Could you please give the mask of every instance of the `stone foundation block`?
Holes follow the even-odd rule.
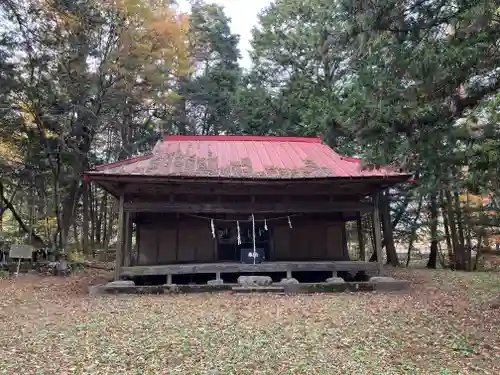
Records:
[[[301,285],[298,283],[290,283],[286,284],[283,284],[283,292],[287,294],[297,294],[303,292]]]
[[[224,284],[223,279],[215,279],[213,280],[209,280],[207,283],[207,285],[213,286],[217,286],[222,285]]]
[[[106,284],[106,286],[111,287],[126,287],[135,286],[135,282],[131,280],[116,280],[118,281],[113,281]]]
[[[407,290],[410,285],[409,281],[403,280],[397,280],[391,277],[382,277],[379,276],[375,277],[371,277],[369,283],[373,286],[375,291],[385,292],[402,291]]]
[[[325,282],[330,285],[342,285],[346,283],[343,278],[339,277],[331,277],[327,279],[326,280]]]
[[[238,284],[242,286],[270,286],[272,283],[272,278],[268,276],[239,276],[238,279]]]
[[[89,288],[89,295],[92,296],[102,296],[106,294],[106,292],[102,285],[94,285]]]
[[[381,282],[391,282],[395,281],[395,279],[391,277],[379,276],[374,276],[370,278],[369,281],[374,283]]]

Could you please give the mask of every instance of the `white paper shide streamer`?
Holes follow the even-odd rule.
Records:
[[[216,237],[215,232],[215,228],[214,221],[215,220],[211,219],[211,229],[212,235],[215,240]]]
[[[257,255],[256,248],[256,243],[255,239],[256,235],[255,228],[255,221],[254,214],[252,214],[252,221],[253,239],[253,263],[256,264],[256,259]]]
[[[290,216],[286,217],[288,218],[288,223],[290,228],[292,228],[292,224],[291,221]]]
[[[239,221],[237,221],[237,244],[240,245],[241,245],[241,235]]]
[[[264,227],[265,231],[268,231],[267,220],[268,219],[264,219]]]

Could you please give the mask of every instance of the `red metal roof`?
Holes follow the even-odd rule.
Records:
[[[389,167],[375,170],[362,170],[360,159],[340,156],[318,138],[307,138],[264,136],[166,136],[154,148],[151,154],[144,155],[109,164],[100,165],[89,175],[132,175],[178,177],[212,177],[262,179],[292,179],[346,177],[407,176]]]

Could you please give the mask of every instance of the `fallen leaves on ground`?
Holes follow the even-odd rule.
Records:
[[[466,273],[446,271],[395,271],[395,277],[409,279],[412,283],[411,292],[396,294],[357,293],[303,295],[297,296],[210,294],[155,296],[117,296],[91,297],[87,295],[88,285],[99,276],[97,272],[64,278],[29,276],[0,281],[0,374],[250,374],[358,374],[362,375],[421,374],[500,374],[500,309],[489,308],[487,302],[500,293],[500,273]]]

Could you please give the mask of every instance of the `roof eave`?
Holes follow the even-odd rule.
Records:
[[[412,174],[375,175],[363,176],[339,176],[317,177],[282,178],[254,178],[238,177],[216,176],[194,176],[172,175],[166,176],[135,174],[127,174],[109,173],[98,171],[87,171],[84,174],[94,181],[105,179],[105,180],[142,179],[148,179],[168,181],[204,181],[202,180],[225,182],[223,181],[234,182],[264,182],[290,182],[297,181],[306,182],[304,181],[325,182],[339,180],[356,180],[360,181],[381,180],[404,182],[412,182]]]

